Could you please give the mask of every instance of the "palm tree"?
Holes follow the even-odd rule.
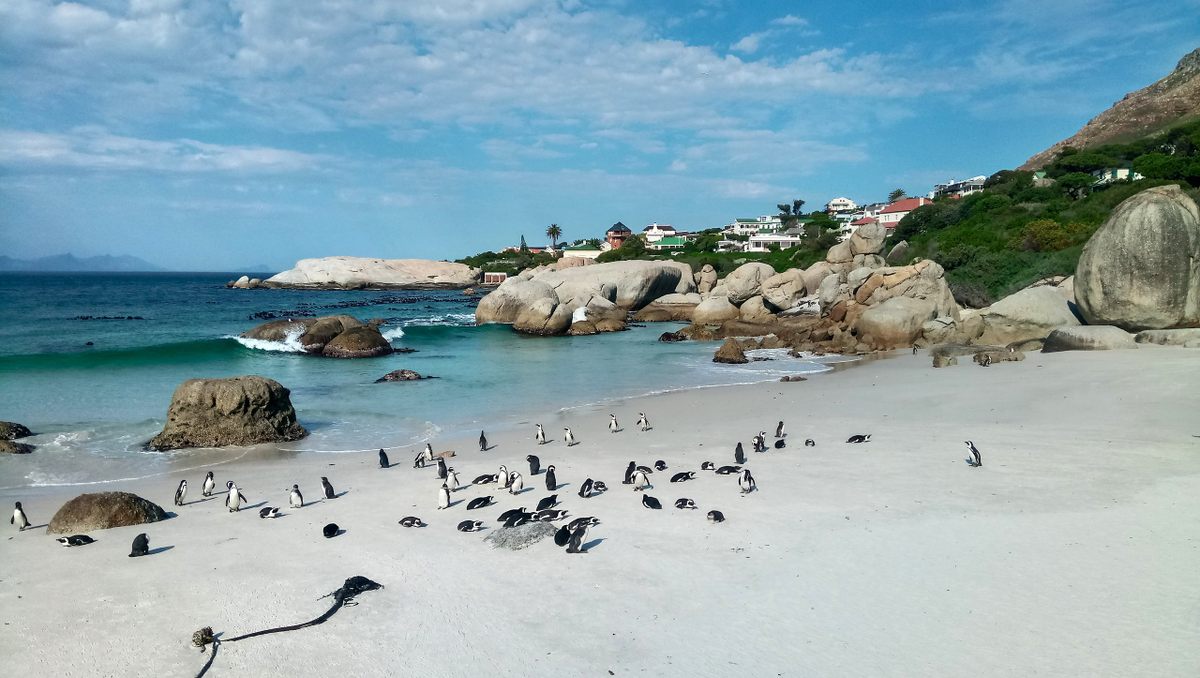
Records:
[[[889,193],[888,198],[888,203],[893,203],[898,201],[906,197],[907,195],[903,189],[897,188]]]
[[[546,235],[551,239],[552,247],[556,249],[557,240],[561,237],[562,233],[561,229],[555,224],[551,224],[546,231]]]

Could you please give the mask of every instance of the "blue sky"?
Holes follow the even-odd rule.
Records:
[[[537,245],[550,222],[559,224],[567,239],[596,236],[617,219],[636,228],[655,220],[695,230],[774,210],[775,203],[800,197],[814,207],[839,194],[871,202],[897,187],[923,194],[934,182],[1009,168],[1065,136],[1126,93],[1166,75],[1181,56],[1200,45],[1200,0],[1129,1],[1081,0],[956,3],[938,2],[679,2],[555,0],[322,0],[104,0],[84,3],[5,0],[0,9],[0,252],[11,256],[130,254],[176,269],[233,270],[261,262],[282,269],[298,258],[339,254],[388,257],[454,258],[515,243],[521,234]]]

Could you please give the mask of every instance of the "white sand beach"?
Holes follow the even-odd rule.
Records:
[[[456,449],[452,464],[465,482],[502,464],[526,474],[524,495],[506,497],[493,485],[460,490],[449,510],[437,511],[435,468],[412,469],[413,449],[392,452],[393,468],[378,469],[375,453],[281,457],[267,449],[214,469],[219,487],[234,479],[253,505],[287,506],[287,488],[297,482],[313,504],[271,520],[224,510],[224,495],[200,502],[201,471],[190,471],[188,505],[170,505],[180,474],[132,482],[8,492],[5,507],[21,500],[35,526],[45,525],[63,502],[82,491],[126,490],[179,513],[160,523],[95,532],[93,545],[65,550],[43,529],[7,530],[0,542],[0,674],[7,676],[193,676],[208,658],[190,644],[192,631],[208,625],[227,637],[316,618],[331,602],[317,599],[358,574],[385,584],[319,626],[222,645],[209,676],[1069,676],[1198,676],[1200,665],[1200,354],[1188,349],[1142,346],[1139,350],[1029,355],[1025,362],[931,370],[928,357],[903,354],[795,382],[694,390],[558,413],[529,411],[526,429],[491,434],[494,450],[479,453],[474,440],[434,440],[435,450]],[[600,518],[588,554],[568,555],[548,540],[521,551],[495,550],[482,540],[505,508],[534,505],[548,493],[523,460],[531,452],[557,468],[563,509]],[[741,497],[735,477],[701,472],[693,482],[671,485],[666,478],[708,460],[731,465],[735,442],[743,443],[760,490]],[[670,467],[651,478],[664,510],[650,511],[620,478],[629,459],[649,466],[660,458]],[[749,438],[783,420],[787,423],[787,448],[754,455]],[[585,501],[574,494],[586,476],[606,481],[611,491]],[[129,559],[130,541],[142,531],[157,554]],[[458,533],[454,525],[468,517],[488,522],[483,534]],[[467,499],[496,494],[498,505],[468,513]],[[343,497],[320,501],[320,476],[328,476]],[[968,438],[982,450],[983,468],[966,465]],[[542,422],[554,443],[534,445],[532,423]],[[573,427],[581,444],[568,449],[558,438],[564,425]],[[654,429],[642,433],[633,426],[639,410],[649,414]],[[429,526],[407,530],[396,522],[411,513]],[[610,410],[626,428],[616,435],[605,430]],[[330,540],[319,532],[328,521],[347,531]],[[695,499],[696,511],[674,509],[678,497]],[[856,432],[873,435],[866,445],[843,442]],[[709,509],[722,510],[725,524],[705,521]]]

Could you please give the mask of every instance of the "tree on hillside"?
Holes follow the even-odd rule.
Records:
[[[519,253],[528,253],[529,251],[524,235],[522,234],[520,238]]]
[[[561,229],[555,224],[551,224],[546,231],[546,235],[551,239],[552,247],[556,247],[558,238],[561,237],[562,233]]]
[[[792,205],[792,213],[797,216],[801,215],[801,211],[805,202],[803,199],[794,199]]]
[[[787,216],[791,215],[791,205],[784,203],[778,203],[777,207],[781,216]]]
[[[902,188],[897,188],[890,192],[888,196],[888,203],[894,203],[908,196]]]
[[[1071,197],[1078,200],[1086,196],[1095,183],[1096,179],[1090,174],[1079,172],[1074,172],[1062,176],[1057,179],[1057,185],[1061,188]]]

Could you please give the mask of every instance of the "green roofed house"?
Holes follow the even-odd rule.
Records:
[[[687,244],[687,239],[682,236],[665,236],[651,243],[647,243],[647,249],[658,251],[665,250],[670,250],[681,249]]]

